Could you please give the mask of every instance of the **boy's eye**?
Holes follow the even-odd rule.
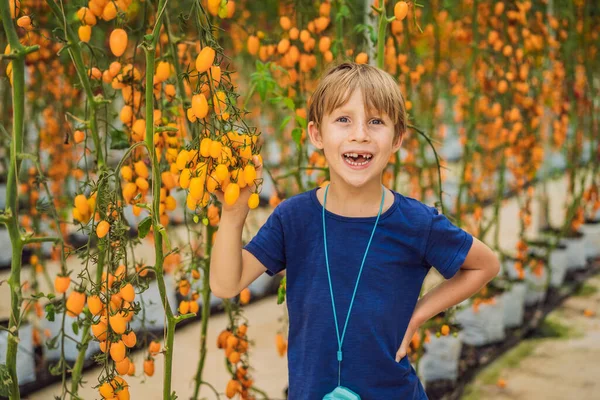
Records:
[[[379,118],[375,118],[370,122],[376,122],[377,125],[383,125],[384,123],[385,122],[381,119]],[[346,117],[342,116],[344,117],[340,117],[335,121],[344,122],[342,123],[348,122],[348,117]]]

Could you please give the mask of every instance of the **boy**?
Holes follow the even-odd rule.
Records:
[[[224,205],[218,233],[212,252],[210,271],[210,286],[216,297],[231,298],[265,272],[271,277],[286,268],[287,278],[287,305],[289,313],[288,361],[289,371],[289,400],[318,400],[341,385],[365,400],[424,400],[427,396],[406,354],[412,336],[425,321],[474,294],[499,272],[500,262],[486,245],[451,223],[434,208],[382,186],[382,175],[391,155],[400,149],[407,122],[403,99],[397,84],[389,74],[375,67],[344,62],[326,73],[310,99],[308,132],[312,145],[323,150],[330,169],[330,185],[296,195],[280,203],[253,239],[242,249],[241,235],[243,224],[249,210],[246,203],[251,190],[245,189],[234,206]],[[417,301],[423,281],[432,265],[447,279]]]

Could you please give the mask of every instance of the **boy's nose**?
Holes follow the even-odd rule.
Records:
[[[357,124],[350,134],[350,140],[362,141],[366,141],[370,140],[370,138],[368,130],[365,124]]]

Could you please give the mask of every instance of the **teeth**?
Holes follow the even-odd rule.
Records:
[[[356,166],[362,166],[367,164],[371,161],[370,160],[366,160],[366,161],[360,163],[352,161],[348,158],[346,158],[345,161],[351,165]]]
[[[360,155],[357,153],[344,153],[344,156],[349,157],[353,157],[355,158],[359,156]],[[369,159],[373,156],[370,154],[361,154],[364,158]]]

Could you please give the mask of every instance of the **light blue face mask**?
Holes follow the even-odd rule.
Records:
[[[364,264],[381,212],[383,207],[386,188],[382,185],[383,190],[380,207],[375,224],[364,255],[357,279],[347,315],[345,325],[340,339],[335,305],[331,280],[328,257],[327,246],[325,222],[325,209],[327,196],[329,185],[326,186],[324,197],[324,202],[322,212],[325,257],[327,270],[334,317],[338,346],[337,356],[338,364],[338,386],[331,392],[325,395],[323,400],[361,400],[360,396],[356,393],[340,384],[342,353],[342,345],[351,310],[353,305],[354,299]]]

